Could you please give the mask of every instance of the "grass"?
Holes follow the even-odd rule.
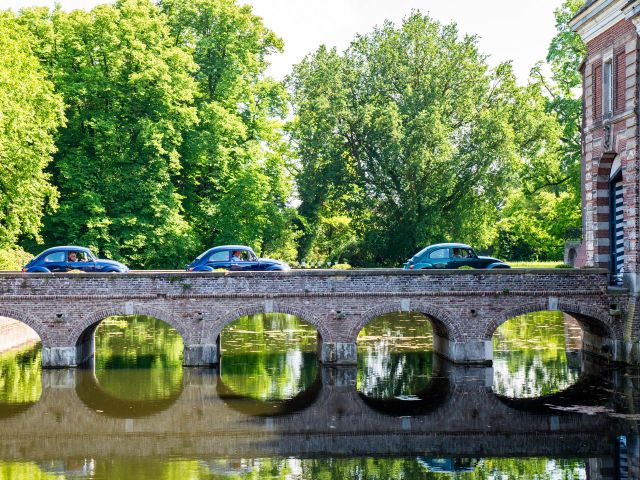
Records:
[[[565,263],[561,261],[515,261],[513,262],[506,262],[513,268],[556,268],[560,265],[562,265]]]

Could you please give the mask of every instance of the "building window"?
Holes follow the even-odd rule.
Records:
[[[592,107],[594,123],[600,121],[602,117],[602,64],[598,64],[593,66],[592,75]]]
[[[612,77],[613,71],[612,61],[608,61],[604,63],[603,76],[603,97],[604,117],[611,116],[613,109],[613,81]]]

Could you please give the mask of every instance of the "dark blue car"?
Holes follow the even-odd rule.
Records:
[[[250,247],[239,245],[226,245],[209,249],[200,255],[190,264],[186,266],[186,270],[190,272],[211,272],[215,270],[220,269],[235,271],[282,271],[291,269],[287,263],[277,260],[258,258]]]
[[[425,248],[416,254],[404,264],[404,268],[409,270],[430,269],[457,269],[463,267],[470,267],[478,269],[499,269],[510,268],[508,264],[498,259],[490,257],[478,256],[472,248],[468,245],[457,243],[446,243],[444,244],[436,244]]]
[[[96,258],[88,248],[76,246],[62,246],[48,249],[42,252],[22,268],[22,272],[33,273],[51,273],[66,272],[74,270],[78,270],[84,272],[99,272],[103,273],[114,272],[119,272],[121,273],[129,271],[128,267],[119,262],[110,260]]]

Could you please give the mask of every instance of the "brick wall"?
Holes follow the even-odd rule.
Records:
[[[636,28],[631,21],[623,20],[614,25],[610,29],[588,42],[583,74],[583,102],[585,109],[583,120],[583,200],[584,254],[587,265],[609,268],[611,244],[609,226],[609,180],[613,170],[621,169],[624,188],[625,273],[638,274],[637,246],[638,232],[638,192],[637,167],[638,163],[635,107],[638,94],[636,90],[637,38]],[[613,71],[613,114],[609,117],[603,116],[603,63],[612,61]]]
[[[608,273],[601,270],[513,270],[486,271],[408,271],[396,270],[316,271],[207,273],[203,274],[142,272],[119,275],[105,274],[36,275],[0,274],[0,315],[20,320],[30,326],[40,335],[44,346],[72,346],[103,319],[110,316],[136,314],[153,316],[176,327],[188,346],[213,342],[225,326],[243,315],[274,312],[293,314],[315,325],[326,342],[354,342],[360,330],[370,321],[386,313],[401,311],[421,312],[430,317],[438,335],[460,342],[490,338],[500,324],[517,315],[544,310],[560,310],[575,316],[588,331],[605,331],[610,338],[623,339],[629,303],[628,295],[607,292]],[[619,312],[611,316],[612,306]]]

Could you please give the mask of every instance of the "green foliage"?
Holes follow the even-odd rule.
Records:
[[[62,99],[54,91],[53,84],[46,79],[42,68],[30,45],[34,40],[30,33],[20,25],[15,17],[7,12],[0,12],[0,248],[14,248],[22,237],[39,240],[43,214],[55,208],[58,194],[45,170],[55,152],[54,133],[64,123]],[[6,268],[5,257],[0,262]]]
[[[27,252],[19,248],[7,248],[3,249],[0,249],[0,270],[18,270],[29,262],[33,256]]]
[[[527,165],[543,164],[554,155],[555,121],[537,101],[534,89],[517,87],[510,64],[504,64],[491,72],[477,46],[475,37],[460,37],[456,25],[443,25],[415,11],[397,28],[388,22],[367,35],[357,37],[343,55],[323,47],[296,66],[289,82],[297,115],[290,128],[301,160],[298,188],[302,203],[299,211],[305,221],[300,256],[307,259],[322,232],[321,219],[348,213],[357,241],[346,248],[343,258],[356,265],[395,264],[404,260],[420,246],[444,240],[467,241],[479,247],[489,246],[494,235],[494,222],[503,201],[504,192]]]
[[[180,196],[174,183],[181,169],[179,150],[183,140],[181,132],[197,121],[193,104],[195,84],[191,76],[195,66],[189,56],[174,44],[161,11],[147,0],[122,0],[113,5],[99,5],[90,12],[77,10],[70,13],[54,10],[47,19],[41,10],[25,13],[21,19],[36,33],[42,33],[41,47],[43,56],[47,51],[50,74],[65,99],[68,124],[60,133],[54,168],[54,179],[61,192],[60,210],[47,221],[45,234],[49,244],[72,243],[87,245],[107,256],[123,260],[137,267],[178,266],[192,242],[190,229],[183,217]],[[40,26],[47,21],[52,27],[47,30]]]
[[[286,93],[281,85],[262,76],[267,66],[265,56],[282,49],[282,41],[263,25],[262,20],[253,14],[249,6],[238,6],[234,0],[162,0],[161,5],[167,15],[174,42],[193,57],[198,66],[194,77],[197,83],[196,105],[199,121],[188,130],[182,150],[183,170],[180,179],[187,219],[195,229],[200,248],[222,243],[239,243],[252,245],[257,252],[265,252],[286,259],[295,259],[295,233],[291,227],[296,211],[287,204],[292,193],[293,179],[288,172],[289,162],[288,146],[283,137],[280,118],[286,116]]]
[[[338,270],[348,270],[352,268],[351,265],[345,263],[342,263],[338,264],[333,264],[335,265],[331,266],[331,269]]]
[[[566,0],[555,13],[557,33],[550,45],[546,62],[552,74],[549,79],[543,74],[544,64],[538,64],[532,71],[532,83],[530,87],[537,99],[537,104],[556,119],[555,131],[550,131],[549,139],[555,139],[556,149],[548,144],[544,155],[539,156],[540,161],[524,165],[520,175],[523,185],[511,193],[505,208],[501,213],[497,250],[501,255],[514,259],[560,259],[566,231],[581,224],[580,172],[581,150],[580,130],[582,111],[582,99],[575,93],[581,82],[579,67],[585,54],[585,47],[580,37],[569,28],[568,21],[584,3],[584,0]]]

